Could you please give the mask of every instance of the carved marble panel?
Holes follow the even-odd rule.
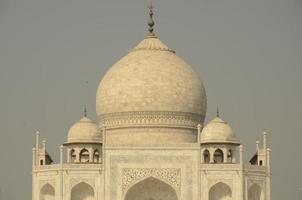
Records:
[[[122,171],[122,189],[124,194],[131,186],[140,181],[148,177],[152,177],[160,179],[168,183],[175,188],[178,192],[180,191],[181,179],[181,169],[177,168],[124,168]]]

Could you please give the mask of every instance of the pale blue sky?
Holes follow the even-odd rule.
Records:
[[[134,0],[112,1],[98,0],[0,0],[0,132],[0,189],[0,200],[31,199],[31,151],[34,141],[34,131],[40,129],[43,137],[47,139],[49,152],[57,159],[59,145],[65,141],[68,129],[76,121],[82,117],[83,105],[87,104],[90,117],[95,118],[95,95],[99,82],[105,71],[146,35],[147,6],[148,1]],[[223,118],[231,124],[237,135],[246,147],[247,160],[255,151],[255,140],[260,138],[263,128],[270,132],[270,145],[272,149],[272,200],[302,200],[302,172],[302,130],[302,88],[302,0],[167,0],[154,1],[156,26],[155,31],[162,41],[174,50],[198,71],[205,85],[208,98],[208,107],[207,122],[215,115],[216,105],[220,105]],[[88,87],[84,81],[89,81]]]

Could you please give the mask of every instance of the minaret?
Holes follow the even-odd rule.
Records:
[[[256,144],[256,152],[260,151],[259,150],[259,145],[260,143],[257,139]]]
[[[35,144],[35,150],[36,154],[35,159],[36,166],[40,165],[39,164],[39,158],[38,160],[39,156],[39,150],[40,146],[39,148],[40,140],[40,130],[39,132],[37,129],[36,134],[35,141],[36,139]]]
[[[63,155],[64,151],[64,146],[62,145],[61,144],[59,148],[60,152],[60,171],[59,169],[60,175],[60,183],[59,198],[61,200],[63,200],[63,182],[64,184],[63,179],[63,165],[64,159]]]
[[[197,137],[199,143],[200,140],[201,132],[202,125],[200,124],[199,124],[197,125],[198,135]]]

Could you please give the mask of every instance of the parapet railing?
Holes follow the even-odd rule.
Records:
[[[267,171],[267,167],[266,166],[252,165],[247,165],[244,167],[245,171],[252,172],[265,172]]]
[[[201,164],[200,169],[203,170],[216,170],[220,171],[221,169],[221,171],[226,170],[239,170],[241,169],[241,165],[237,163],[225,163],[217,164],[219,163],[215,163],[211,164]]]
[[[246,172],[264,172],[266,171],[266,167],[264,166],[253,165],[247,164],[242,166],[241,164],[235,163],[222,163],[220,164],[201,164],[200,167],[201,170],[219,171],[230,170],[242,170]]]
[[[34,171],[44,171],[59,170],[63,169],[64,170],[75,170],[80,169],[78,170],[85,169],[89,169],[94,170],[92,169],[99,170],[102,168],[102,164],[100,163],[88,163],[90,164],[84,163],[65,163],[61,166],[60,164],[54,164],[46,165],[36,166],[34,167]]]

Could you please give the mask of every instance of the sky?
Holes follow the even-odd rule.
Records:
[[[66,140],[68,129],[83,116],[83,107],[87,103],[88,115],[95,120],[95,98],[98,85],[105,72],[117,61],[139,42],[147,33],[148,1],[134,0],[63,0],[0,0],[0,171],[0,200],[31,199],[31,172],[32,148],[34,144],[34,132],[39,129],[43,138],[47,139],[47,150],[58,161],[59,145]],[[302,130],[302,77],[302,0],[172,0],[158,1],[154,0],[155,31],[162,41],[193,66],[200,76],[206,88],[208,103],[206,123],[215,116],[216,106],[219,105],[222,118],[230,124],[245,147],[245,160],[249,159],[255,151],[255,141],[261,139],[262,130],[266,129],[269,133],[269,146],[272,150],[272,200],[302,200]]]

